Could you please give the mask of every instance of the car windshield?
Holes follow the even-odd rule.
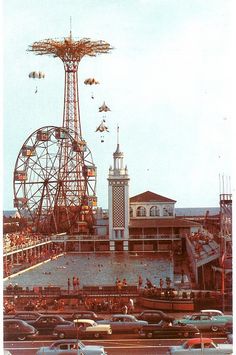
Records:
[[[77,342],[71,343],[67,342],[63,343],[55,343],[51,345],[51,349],[56,349],[67,350],[69,346],[70,349],[81,349],[85,347],[85,346],[82,342],[78,341]]]

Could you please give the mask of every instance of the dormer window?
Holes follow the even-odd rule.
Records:
[[[152,206],[150,209],[150,216],[153,217],[160,216],[160,208],[157,206]]]
[[[136,215],[138,216],[136,217],[146,217],[146,208],[142,206],[139,206],[137,209]]]

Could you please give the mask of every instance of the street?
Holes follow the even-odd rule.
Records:
[[[105,350],[110,355],[124,354],[141,355],[162,355],[166,354],[169,346],[182,344],[186,340],[182,339],[135,339],[128,335],[127,336],[122,334],[122,335],[113,336],[113,339],[105,340],[89,340],[81,341],[86,345],[99,345],[104,346]],[[41,340],[31,341],[8,341],[4,342],[4,348],[10,351],[14,355],[35,355],[37,350],[42,346],[48,346],[52,344],[54,340],[43,340],[47,337],[43,337],[45,338]],[[224,337],[219,337],[215,338],[211,338],[217,343],[226,343],[227,339]]]

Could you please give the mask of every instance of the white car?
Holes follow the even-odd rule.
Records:
[[[194,338],[188,340],[181,345],[177,346],[174,346],[170,347],[167,354],[172,355],[183,355],[192,354],[197,355],[197,354],[201,355],[220,354],[222,355],[233,354],[233,348],[232,344],[215,344],[211,338]]]
[[[42,347],[37,351],[36,355],[108,355],[105,351],[103,346],[90,345],[86,346],[80,341],[75,339],[70,339],[68,340],[60,340],[55,342],[50,346],[46,347]]]
[[[75,322],[70,322],[69,324],[61,325],[56,326],[53,332],[53,335],[61,339],[66,338],[73,339],[71,338],[76,338],[78,337],[83,339],[89,337],[98,338],[112,334],[111,326],[107,324],[97,324],[94,320],[84,319],[77,319],[73,321]]]

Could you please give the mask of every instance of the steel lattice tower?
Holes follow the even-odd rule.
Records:
[[[78,75],[78,69],[81,59],[86,56],[94,57],[99,54],[108,53],[112,48],[109,43],[101,40],[93,41],[88,38],[73,39],[71,31],[69,37],[61,39],[47,39],[35,42],[27,50],[38,55],[47,55],[60,58],[64,65],[65,74],[64,93],[64,103],[62,127],[54,127],[48,126],[37,130],[25,141],[18,156],[14,172],[14,204],[22,215],[30,215],[38,230],[43,229],[53,232],[72,231],[76,222],[78,226],[77,231],[82,231],[86,229],[86,223],[91,233],[92,219],[92,210],[96,203],[96,169],[89,150],[82,134],[79,104]]]
[[[97,41],[92,41],[87,38],[85,38],[78,40],[73,39],[71,31],[70,32],[70,36],[61,40],[55,39],[46,39],[38,42],[34,42],[29,48],[28,51],[34,52],[38,55],[48,55],[60,58],[64,64],[65,74],[64,98],[63,127],[70,129],[75,132],[76,137],[82,137],[79,103],[78,80],[78,67],[81,60],[84,56],[95,56],[98,54],[108,53],[112,48],[109,43],[101,40]]]

